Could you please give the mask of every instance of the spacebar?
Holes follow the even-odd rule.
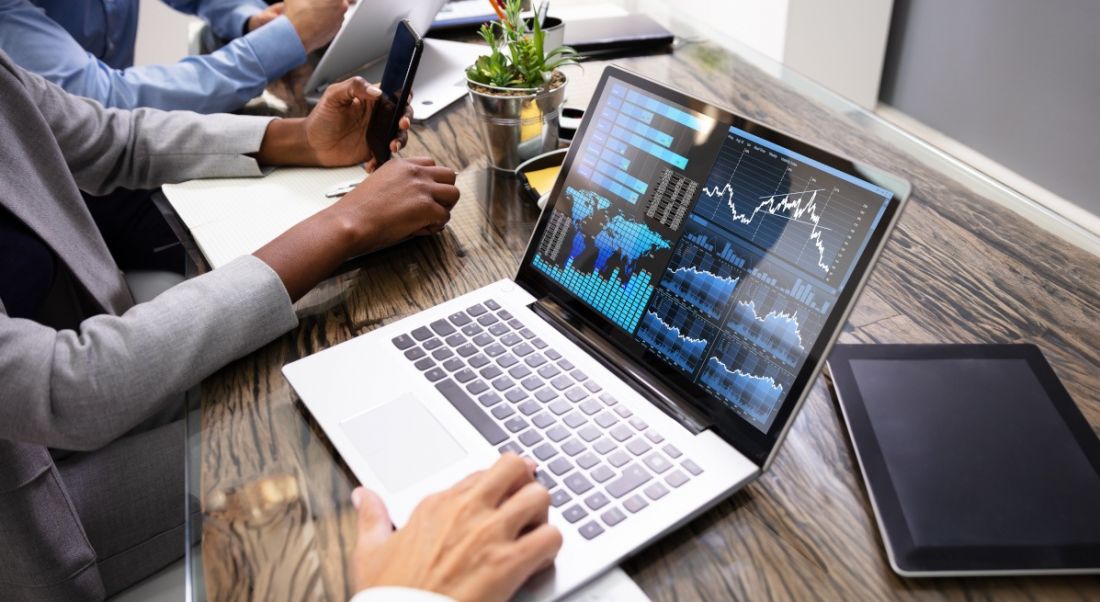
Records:
[[[436,384],[436,387],[444,396],[483,437],[491,444],[495,445],[505,441],[509,437],[502,428],[471,399],[461,387],[451,379],[447,379]]]

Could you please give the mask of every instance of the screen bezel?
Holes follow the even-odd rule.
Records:
[[[1100,476],[1100,446],[1090,425],[1072,399],[1038,347],[1032,344],[962,345],[837,345],[828,360],[838,404],[842,412],[891,563],[896,572],[903,575],[942,574],[977,574],[1062,571],[1069,572],[1100,571],[1100,545],[1033,546],[917,546],[908,527],[900,501],[851,366],[852,359],[907,361],[980,359],[993,360],[1025,360],[1061,418],[1093,468]]]
[[[790,388],[791,393],[784,401],[767,432],[763,432],[663,361],[660,357],[640,346],[634,339],[530,264],[553,209],[561,196],[566,174],[570,172],[576,155],[589,126],[593,111],[586,111],[546,206],[539,219],[514,280],[537,299],[550,298],[568,314],[617,346],[635,366],[634,372],[655,376],[662,389],[671,391],[676,401],[689,404],[696,414],[704,418],[707,426],[757,464],[763,466],[784,434],[793,412],[805,396],[846,316],[846,312],[896,217],[898,210],[908,193],[908,184],[902,180],[810,145],[791,136],[677,91],[639,75],[612,65],[605,69],[596,88],[591,102],[597,102],[602,95],[608,81],[612,78],[715,119],[723,127],[735,126],[834,168],[880,186],[893,193],[885,208],[837,301],[825,322],[821,333]]]
[[[382,124],[374,116],[384,117],[384,112],[376,110],[372,115],[367,130],[367,142],[372,154],[376,160],[376,167],[379,167],[391,158],[392,154],[390,144],[399,133],[400,120],[404,115],[411,93],[411,88],[423,50],[423,40],[408,20],[404,19],[398,23],[389,55],[394,56],[394,49],[408,43],[411,47],[410,60],[405,67],[399,90],[389,91],[381,87],[382,95],[377,102],[385,103],[390,95],[399,92],[392,116],[385,125],[385,138],[369,134]],[[379,86],[383,85],[391,69],[391,63],[388,58]]]

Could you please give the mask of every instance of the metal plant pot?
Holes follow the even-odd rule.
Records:
[[[531,158],[554,149],[558,147],[560,110],[563,103],[566,83],[552,90],[541,92],[537,89],[522,90],[499,88],[469,82],[469,100],[477,116],[479,127],[489,155],[490,163],[496,169],[514,171],[519,164]],[[510,96],[483,92],[473,89],[475,85],[486,89],[508,93],[525,92],[530,94]]]

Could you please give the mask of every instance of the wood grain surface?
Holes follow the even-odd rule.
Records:
[[[353,544],[354,518],[348,497],[354,481],[279,373],[284,364],[514,273],[539,211],[519,196],[516,181],[487,169],[471,110],[461,101],[413,130],[405,156],[428,155],[460,171],[462,198],[446,231],[365,258],[300,301],[301,326],[206,380],[201,387],[200,477],[203,532],[201,567],[207,597],[214,600],[344,600],[352,593],[345,563]],[[1100,261],[870,134],[866,115],[828,109],[713,44],[689,44],[669,54],[618,60],[618,64],[829,148],[902,175],[913,183],[914,194],[842,336],[844,342],[1033,342],[1040,346],[1096,431],[1100,425]],[[771,471],[714,509],[630,559],[624,567],[653,600],[1100,600],[1100,578],[902,579],[891,573],[837,412],[823,377],[816,384]],[[571,74],[568,105],[584,107],[605,63],[591,62]],[[363,395],[369,397],[372,375],[368,364],[363,371]]]

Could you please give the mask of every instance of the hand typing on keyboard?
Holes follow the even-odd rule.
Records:
[[[494,300],[489,299],[392,339],[393,343],[475,429],[502,454],[510,452],[534,457],[538,463],[537,480],[551,492],[551,506],[588,541],[644,510],[704,470],[603,388]]]
[[[435,592],[457,600],[507,601],[531,575],[551,564],[562,544],[561,533],[547,523],[550,494],[534,479],[534,463],[506,453],[490,469],[470,475],[449,490],[426,497],[414,511],[409,521],[402,529],[394,531],[384,504],[376,495],[363,488],[356,489],[352,496],[359,513],[358,539],[352,558],[352,576],[356,591],[383,586],[398,586]]]

